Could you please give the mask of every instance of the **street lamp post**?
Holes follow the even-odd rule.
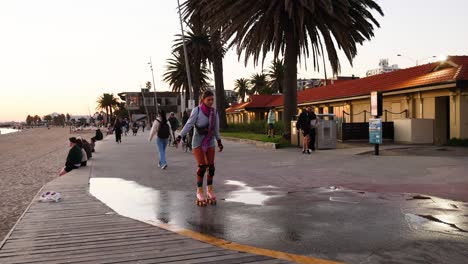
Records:
[[[185,37],[181,12],[180,0],[177,0],[178,6],[179,19],[180,21],[181,32],[183,43],[183,48],[185,63],[185,65],[187,77],[189,88],[189,99],[190,97],[189,104],[189,108],[193,108],[194,106],[193,89],[190,71],[190,65],[189,63]]]
[[[151,58],[150,56],[150,61],[148,63],[150,66],[151,72],[152,74],[153,86],[155,97],[156,114],[157,117],[158,111],[158,103],[157,98],[156,87],[155,83],[153,67]]]
[[[414,62],[415,62],[416,66],[418,66],[420,61],[421,61],[433,58],[437,58],[437,56],[432,56],[416,59],[411,58],[411,57],[400,54],[397,54],[398,57],[403,57],[408,59]]]

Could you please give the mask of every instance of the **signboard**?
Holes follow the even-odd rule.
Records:
[[[375,92],[371,92],[371,115],[375,117],[377,117],[382,116],[383,110],[382,94],[381,92],[373,91]]]
[[[371,118],[373,119],[369,119],[369,142],[372,144],[382,144],[382,120],[379,118]]]

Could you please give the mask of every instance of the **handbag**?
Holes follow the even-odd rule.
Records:
[[[209,125],[205,127],[198,127],[196,124],[198,120],[198,116],[200,111],[200,107],[197,107],[197,119],[196,119],[194,127],[195,127],[197,134],[202,135],[207,135],[209,131]]]

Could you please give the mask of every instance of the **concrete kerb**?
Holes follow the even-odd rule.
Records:
[[[272,142],[265,142],[247,139],[236,138],[232,137],[225,137],[223,136],[222,138],[229,141],[247,144],[251,144],[256,146],[258,148],[271,149],[275,150],[279,148],[279,144]]]

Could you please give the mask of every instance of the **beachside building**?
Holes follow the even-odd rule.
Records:
[[[157,117],[156,108],[156,96],[157,98],[158,108],[162,109],[167,113],[173,112],[176,113],[181,113],[181,105],[180,94],[176,92],[157,92],[155,97],[155,93],[150,91],[146,88],[142,88],[140,92],[122,92],[118,94],[121,100],[125,102],[127,109],[132,116],[137,116],[140,118],[144,118],[148,115],[150,120],[152,121]]]
[[[468,56],[449,56],[445,61],[432,63],[363,78],[305,90],[298,92],[298,110],[308,105],[313,105],[317,113],[332,113],[336,115],[338,124],[367,124],[370,117],[370,92],[380,90],[383,94],[383,122],[392,123],[393,140],[400,142],[445,144],[450,138],[468,138]],[[234,105],[227,109],[228,122],[232,123],[251,122],[255,120],[263,120],[270,107],[275,107],[279,121],[283,110],[283,96],[268,96],[258,97],[252,96],[247,103]]]

